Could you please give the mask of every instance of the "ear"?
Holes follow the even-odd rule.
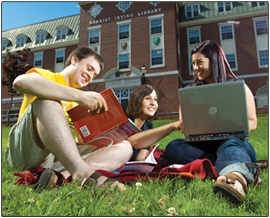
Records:
[[[77,56],[75,55],[74,54],[71,58],[71,64],[75,66],[75,65],[77,61]]]

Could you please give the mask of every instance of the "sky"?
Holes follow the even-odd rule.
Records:
[[[74,15],[80,13],[80,7],[77,2],[67,1],[48,1],[44,2],[26,1],[20,1],[16,2],[12,1],[2,1],[1,3],[2,27],[2,31],[19,27],[27,25],[41,22],[59,18]]]

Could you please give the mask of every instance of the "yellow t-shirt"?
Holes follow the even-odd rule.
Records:
[[[64,79],[63,75],[60,73],[54,73],[48,70],[41,69],[37,68],[33,68],[26,72],[26,74],[28,74],[34,72],[38,73],[44,77],[45,77],[57,83],[61,84],[65,86],[69,86],[68,85]],[[19,114],[18,120],[20,119],[22,115],[30,104],[37,98],[36,96],[25,94],[24,97]],[[62,101],[61,101],[64,111],[69,122],[70,120],[68,115],[66,112],[77,104],[76,102]]]

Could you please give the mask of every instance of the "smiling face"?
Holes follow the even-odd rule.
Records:
[[[193,54],[192,57],[193,68],[195,72],[199,79],[199,80],[203,80],[207,82],[208,84],[213,83],[213,75],[211,71],[211,61],[206,56],[201,53],[198,52]]]
[[[68,81],[70,81],[70,86],[76,88],[81,88],[86,86],[98,75],[99,75],[100,70],[101,70],[99,62],[92,56],[89,56],[79,61],[75,54],[71,59],[71,65],[73,66],[72,71],[73,69],[73,75],[72,73],[73,79]]]
[[[154,116],[158,108],[157,95],[155,90],[153,90],[151,94],[144,97],[142,101],[141,116],[141,118],[146,119],[148,119]]]

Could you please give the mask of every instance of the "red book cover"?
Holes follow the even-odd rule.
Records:
[[[108,108],[107,112],[102,112],[98,114],[94,112],[88,112],[88,109],[82,106],[78,105],[68,111],[68,113],[84,142],[96,148],[106,147],[111,144],[116,144],[134,134],[140,131],[132,121],[128,119],[121,105],[117,99],[112,89],[110,88],[100,93],[106,101]]]

